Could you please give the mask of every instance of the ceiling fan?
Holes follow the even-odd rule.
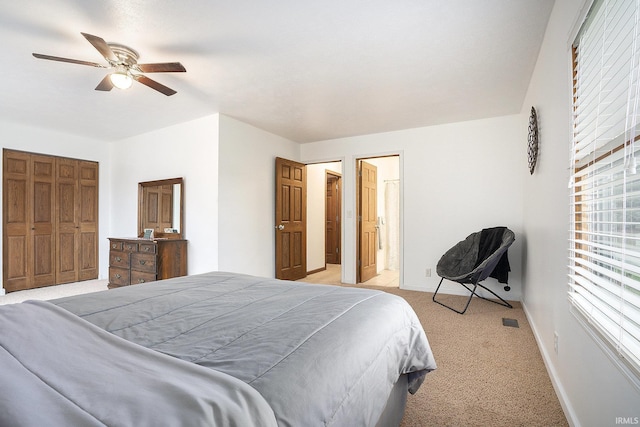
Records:
[[[98,63],[54,56],[35,53],[32,55],[37,58],[110,69],[115,69],[112,73],[106,75],[94,90],[109,91],[114,87],[124,89],[131,87],[133,79],[169,97],[177,92],[147,77],[142,73],[187,72],[180,62],[138,64],[139,55],[136,51],[126,46],[115,43],[108,43],[100,37],[85,33],[80,33],[104,56],[109,66]]]

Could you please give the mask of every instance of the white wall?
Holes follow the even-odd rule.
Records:
[[[625,378],[571,314],[567,297],[567,271],[569,212],[569,152],[571,137],[571,90],[570,44],[587,6],[585,0],[556,1],[522,111],[518,139],[521,150],[518,157],[526,158],[525,143],[528,117],[531,106],[535,106],[538,114],[540,154],[535,173],[531,176],[525,173],[523,192],[526,196],[524,200],[524,275],[523,300],[525,308],[551,375],[572,424],[587,426],[615,426],[616,417],[640,417],[640,392]],[[558,333],[558,354],[554,350],[554,332]]]
[[[106,278],[108,273],[104,263],[108,258],[108,243],[106,239],[110,215],[110,157],[109,144],[95,140],[41,129],[3,122],[0,126],[0,147],[15,150],[94,161],[99,162],[99,259],[100,265],[99,278]],[[4,289],[0,287],[0,294],[4,294]],[[0,273],[2,273],[2,266],[0,266]],[[0,251],[2,243],[0,238]]]
[[[435,266],[444,252],[469,234],[488,226],[506,225],[516,233],[516,241],[508,253],[512,270],[509,280],[512,289],[507,294],[494,279],[487,279],[486,283],[507,299],[519,300],[521,295],[522,221],[522,170],[527,168],[526,157],[522,155],[521,116],[516,115],[489,119],[340,139],[318,143],[302,144],[300,157],[305,163],[328,158],[344,157],[343,170],[344,228],[343,281],[355,284],[355,159],[383,155],[400,154],[400,162],[402,234],[401,263],[401,284],[403,288],[430,291],[435,290],[438,280],[435,274]],[[460,292],[457,285],[447,287],[447,292]],[[431,268],[434,274],[425,278],[425,268]]]
[[[341,162],[332,162],[330,163],[322,163],[310,164],[306,166],[307,172],[307,271],[313,271],[325,268],[326,252],[325,248],[326,242],[326,235],[325,231],[326,225],[326,170],[333,171],[341,174],[342,166]]]
[[[270,277],[275,276],[275,157],[282,157],[297,161],[299,156],[299,146],[295,143],[224,115],[220,115],[219,178],[219,198],[218,202],[219,228],[218,253],[220,270]]]
[[[99,239],[100,278],[108,278],[108,237],[135,237],[137,233],[138,182],[180,177],[185,179],[184,233],[188,241],[188,274],[196,274],[219,269],[273,277],[274,273],[274,213],[275,156],[297,160],[299,156],[298,144],[230,118],[217,114],[110,143],[11,124],[2,124],[2,147],[34,152],[96,161],[100,162]]]
[[[188,241],[188,274],[196,274],[218,269],[218,119],[218,115],[212,115],[203,118],[165,128],[112,143],[112,179],[109,232],[109,237],[135,237],[137,233],[138,182],[184,177],[184,236]],[[108,266],[108,257],[101,262],[101,266]]]

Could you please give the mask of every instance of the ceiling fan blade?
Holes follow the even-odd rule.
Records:
[[[167,96],[175,95],[176,91],[161,84],[143,75],[134,75],[133,78],[139,82],[149,87],[162,93]]]
[[[33,56],[40,59],[52,60],[57,61],[85,65],[102,68],[109,68],[99,63],[92,62],[73,59],[54,56],[35,53],[32,53]]]
[[[98,85],[95,89],[95,90],[102,91],[109,91],[114,87],[112,83],[110,78],[110,74],[107,74]]]
[[[117,62],[118,58],[106,42],[105,40],[100,37],[85,33],[81,33],[108,61]]]
[[[143,72],[147,73],[162,72],[186,72],[186,70],[182,64],[178,62],[173,62],[169,63],[157,63],[141,64],[137,64],[138,68]]]

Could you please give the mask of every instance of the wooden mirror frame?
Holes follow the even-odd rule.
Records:
[[[138,237],[143,237],[145,228],[154,228],[154,238],[184,239],[184,182],[183,178],[172,178],[174,179],[156,180],[154,181],[140,182],[138,186]],[[177,233],[165,233],[163,229],[161,230],[156,227],[152,227],[145,224],[146,214],[149,208],[146,204],[146,201],[144,195],[149,188],[156,187],[166,186],[168,185],[179,185],[180,192],[179,203],[179,216],[178,220],[179,228]]]

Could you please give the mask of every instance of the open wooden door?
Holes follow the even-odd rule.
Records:
[[[367,281],[377,275],[377,170],[376,166],[370,164],[363,161],[359,161],[358,166],[358,201],[357,205],[358,211],[358,270],[357,281],[358,283]]]
[[[275,230],[276,235],[275,250],[275,275],[277,279],[296,280],[306,277],[306,168],[304,164],[281,158],[276,158],[276,187]]]
[[[326,174],[325,217],[325,264],[341,264],[341,188],[342,186],[341,175],[336,172],[326,170]]]

